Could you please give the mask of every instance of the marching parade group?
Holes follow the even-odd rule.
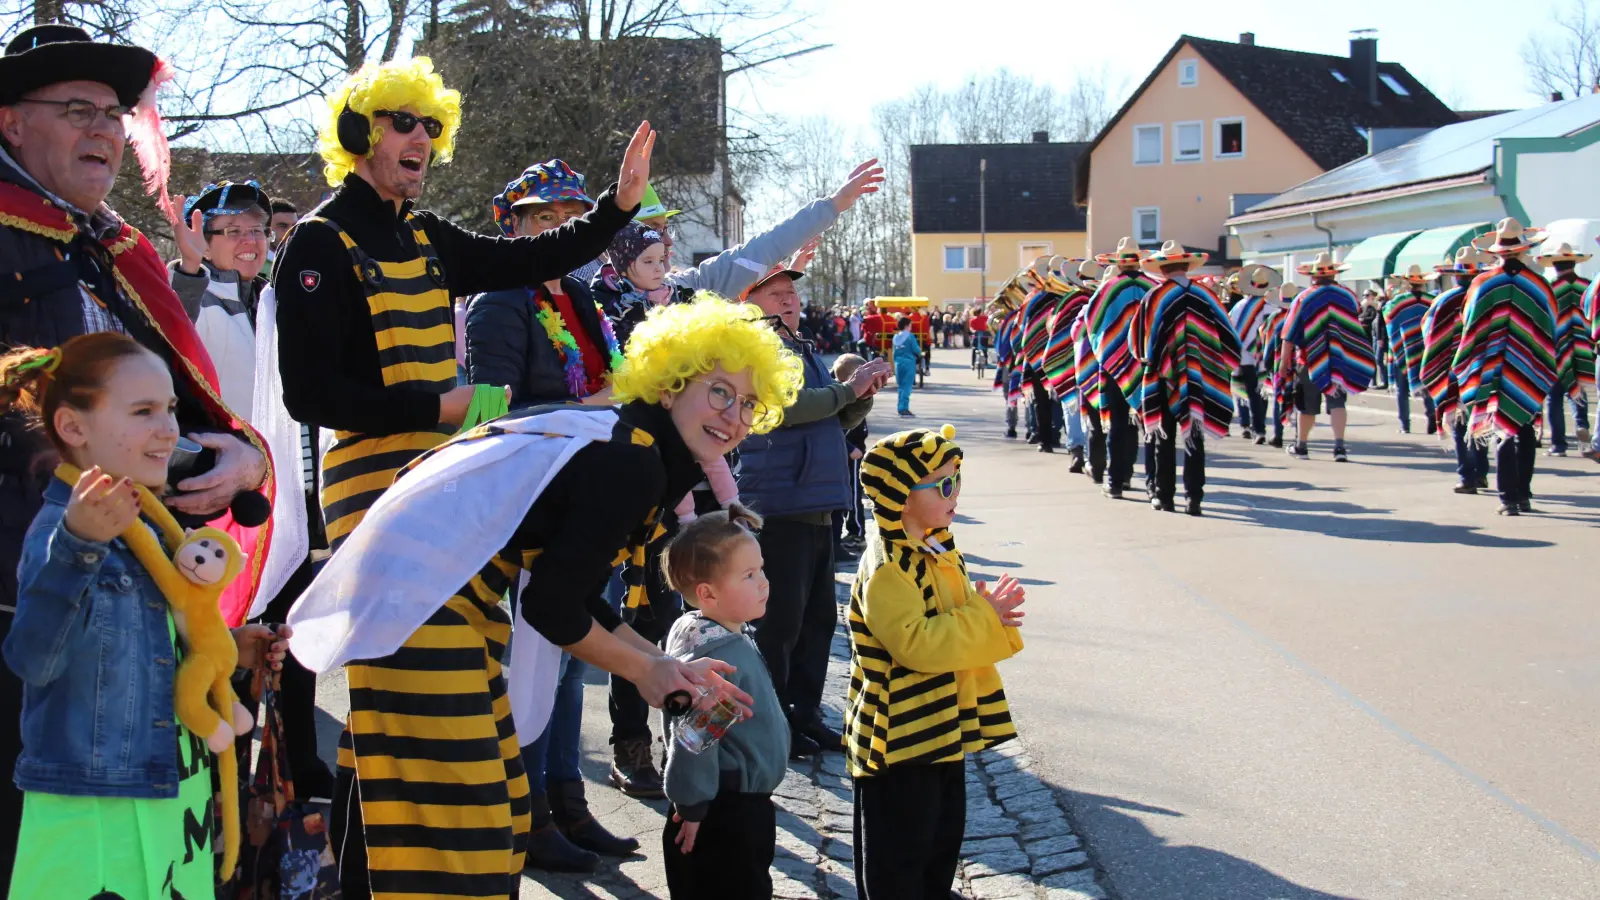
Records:
[[[1575,271],[1589,256],[1564,243],[1549,246],[1543,233],[1508,217],[1426,273],[1416,265],[1392,279],[1388,293],[1370,289],[1364,301],[1337,281],[1342,267],[1326,251],[1297,269],[1311,284],[1297,289],[1271,267],[1248,264],[1222,279],[1189,274],[1208,259],[1169,240],[1157,252],[1142,250],[1129,238],[1092,261],[1043,257],[1008,280],[991,305],[997,360],[996,387],[1005,392],[1008,437],[1015,437],[1019,405],[1025,412],[1029,438],[1044,453],[1059,449],[1064,428],[1074,472],[1085,472],[1115,500],[1129,490],[1141,442],[1149,503],[1158,510],[1175,511],[1176,447],[1181,436],[1186,512],[1202,515],[1206,439],[1225,437],[1236,417],[1243,437],[1305,459],[1317,417],[1326,410],[1333,435],[1332,460],[1348,462],[1346,404],[1387,370],[1403,433],[1411,430],[1410,396],[1420,395],[1428,432],[1453,440],[1461,494],[1488,490],[1489,454],[1493,448],[1500,515],[1532,513],[1532,480],[1541,418],[1550,431],[1552,455],[1565,455],[1565,407],[1571,405],[1583,456],[1600,459],[1600,446],[1588,446],[1587,390],[1595,384],[1596,287]],[[1437,278],[1453,282],[1435,294],[1430,289]]]

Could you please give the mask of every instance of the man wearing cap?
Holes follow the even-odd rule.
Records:
[[[1241,422],[1241,437],[1248,442],[1253,438],[1258,445],[1266,443],[1268,426],[1266,421],[1267,405],[1266,398],[1259,389],[1260,373],[1257,362],[1262,360],[1261,327],[1269,310],[1265,296],[1282,285],[1282,277],[1275,269],[1262,265],[1249,265],[1231,275],[1226,282],[1232,302],[1228,309],[1230,322],[1240,342],[1240,362],[1233,379],[1238,389],[1237,411]]]
[[[0,345],[50,348],[84,333],[115,330],[128,334],[166,361],[173,374],[180,428],[217,452],[216,468],[183,482],[167,503],[198,522],[224,511],[238,491],[271,487],[270,466],[258,436],[246,426],[234,431],[234,414],[222,399],[213,362],[167,280],[166,270],[152,245],[105,204],[131,133],[146,173],[164,182],[164,139],[155,103],[155,89],[172,71],[149,51],[137,47],[92,42],[83,30],[68,25],[40,25],[19,33],[0,56]],[[16,572],[24,531],[39,508],[53,450],[19,415],[0,418],[0,568],[0,638],[9,631],[17,597]],[[8,886],[21,814],[21,796],[10,774],[20,748],[21,684],[8,669],[0,669],[0,719],[11,723],[0,731],[0,894]],[[225,594],[225,606],[234,613],[250,601],[258,572],[252,571]],[[248,554],[265,557],[269,528],[238,534]]]
[[[1449,429],[1453,437],[1458,477],[1455,493],[1472,495],[1488,487],[1488,449],[1485,443],[1467,441],[1467,417],[1461,406],[1459,388],[1452,366],[1462,335],[1462,310],[1467,291],[1475,277],[1493,267],[1495,259],[1471,246],[1460,248],[1451,262],[1436,266],[1437,272],[1454,276],[1455,284],[1435,297],[1424,314],[1421,323],[1423,353],[1420,368],[1420,382],[1433,404],[1440,427]]]
[[[1142,271],[1142,263],[1149,255],[1130,237],[1123,237],[1114,252],[1096,256],[1096,261],[1104,265],[1116,265],[1117,272],[1100,283],[1087,308],[1087,328],[1089,344],[1099,368],[1100,415],[1106,436],[1107,458],[1104,487],[1105,496],[1120,500],[1129,484],[1140,445],[1134,411],[1141,408],[1144,379],[1143,365],[1133,352],[1128,340],[1129,330],[1144,297],[1154,286],[1154,280]],[[1147,450],[1146,473],[1153,477],[1154,463]]]
[[[777,267],[751,287],[742,299],[760,308],[786,345],[803,360],[805,383],[794,404],[784,410],[782,425],[767,435],[752,435],[741,445],[737,480],[741,499],[766,519],[759,538],[770,589],[765,615],[757,624],[755,640],[770,671],[780,703],[791,720],[791,755],[813,755],[820,750],[843,751],[843,737],[821,719],[821,702],[831,644],[837,621],[834,581],[835,566],[832,512],[849,507],[853,497],[845,433],[867,417],[875,392],[888,381],[889,362],[878,358],[859,367],[846,383],[836,381],[810,344],[799,337],[801,300],[793,282],[804,276],[789,267]]]
[[[1187,515],[1200,517],[1205,481],[1205,436],[1225,437],[1234,412],[1229,386],[1239,362],[1239,340],[1220,301],[1209,289],[1189,277],[1189,271],[1205,263],[1209,254],[1188,251],[1176,241],[1166,241],[1160,250],[1143,261],[1147,270],[1158,272],[1163,280],[1146,294],[1130,327],[1129,344],[1143,365],[1141,421],[1156,456],[1149,491],[1152,508],[1174,512],[1177,437],[1184,437],[1184,482]]]
[[[1555,297],[1546,279],[1528,264],[1525,254],[1543,239],[1544,232],[1526,228],[1513,217],[1500,220],[1495,230],[1474,240],[1474,246],[1500,258],[1500,266],[1475,277],[1463,302],[1462,338],[1452,365],[1460,388],[1461,404],[1469,412],[1468,439],[1479,442],[1497,440],[1496,485],[1501,501],[1500,514],[1510,516],[1531,512],[1531,487],[1536,455],[1536,421],[1557,381]]]
[[[1393,383],[1401,433],[1411,433],[1410,399],[1412,392],[1421,392],[1426,419],[1426,430],[1429,435],[1435,434],[1438,428],[1432,396],[1423,389],[1420,370],[1424,344],[1421,334],[1421,320],[1434,298],[1425,289],[1426,285],[1438,276],[1438,272],[1424,273],[1419,265],[1412,264],[1406,273],[1396,275],[1392,298],[1383,306],[1380,320],[1387,333],[1388,343],[1393,360]]]
[[[1595,383],[1595,344],[1581,302],[1591,282],[1577,274],[1575,266],[1590,259],[1592,254],[1578,252],[1564,241],[1552,251],[1536,257],[1535,262],[1539,267],[1553,267],[1556,274],[1550,283],[1556,299],[1557,315],[1556,329],[1557,381],[1547,403],[1547,423],[1550,436],[1550,456],[1565,456],[1567,451],[1565,405],[1571,404],[1579,444],[1587,444],[1590,437],[1586,387]]]
[[[1312,286],[1295,297],[1282,327],[1282,347],[1279,379],[1280,391],[1292,391],[1299,414],[1297,439],[1288,452],[1298,460],[1309,457],[1308,441],[1316,419],[1326,404],[1334,436],[1333,459],[1337,462],[1349,461],[1345,441],[1348,395],[1365,391],[1373,378],[1375,363],[1371,343],[1361,323],[1355,295],[1336,281],[1337,274],[1348,266],[1333,263],[1331,255],[1324,250],[1311,262],[1297,267],[1298,272],[1312,277]]]

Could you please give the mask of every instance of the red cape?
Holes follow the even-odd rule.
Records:
[[[182,365],[174,376],[182,379],[201,400],[215,427],[240,431],[268,460],[268,476],[262,491],[270,502],[275,501],[276,481],[269,451],[258,433],[222,403],[215,368],[193,325],[170,284],[168,272],[156,250],[141,233],[125,222],[116,237],[103,243],[113,260],[113,274],[124,296],[146,316]],[[76,238],[77,230],[66,212],[34,193],[16,185],[0,182],[0,226],[12,227],[66,244]],[[232,535],[247,555],[246,568],[223,593],[220,604],[224,617],[230,625],[242,624],[258,585],[271,534],[271,520],[259,528],[244,528],[225,513],[215,524]]]

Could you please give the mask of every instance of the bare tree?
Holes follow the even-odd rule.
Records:
[[[1570,98],[1600,88],[1600,12],[1590,6],[1589,0],[1573,0],[1550,19],[1552,24],[1528,36],[1520,51],[1530,92],[1546,98],[1558,91]]]

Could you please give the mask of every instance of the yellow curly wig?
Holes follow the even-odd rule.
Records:
[[[319,139],[319,152],[325,162],[324,173],[329,186],[338,187],[357,164],[357,156],[344,149],[339,140],[337,122],[346,105],[372,120],[370,136],[372,146],[376,146],[384,133],[384,127],[371,119],[373,112],[380,109],[393,110],[409,108],[421,116],[437,118],[443,124],[443,133],[431,143],[440,164],[451,160],[461,119],[461,99],[458,91],[446,88],[427,57],[417,57],[374,65],[369,63],[347,79],[328,98]]]
[[[768,410],[752,424],[753,433],[767,433],[781,424],[784,409],[793,404],[803,383],[802,363],[761,319],[760,311],[751,305],[733,303],[710,292],[701,292],[690,304],[674,304],[656,308],[632,331],[622,367],[613,376],[613,398],[619,403],[640,400],[656,404],[663,393],[680,393],[689,381],[720,365],[725,371],[751,370],[756,396]]]

